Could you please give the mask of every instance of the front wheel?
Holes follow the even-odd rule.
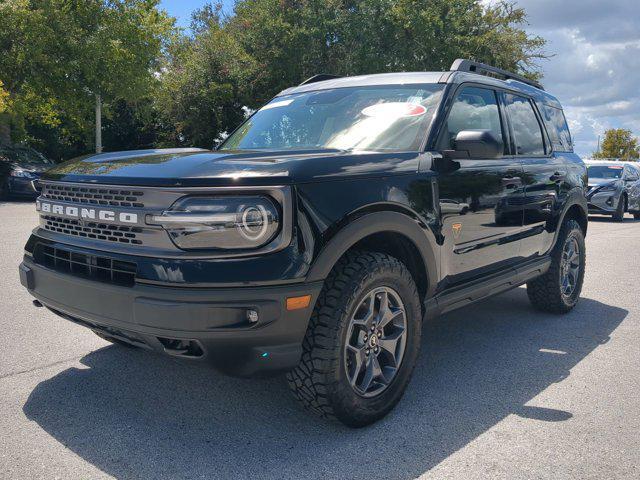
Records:
[[[400,400],[408,384],[420,350],[421,323],[421,308],[416,286],[409,271],[402,262],[386,254],[362,251],[349,253],[338,262],[329,276],[315,306],[303,344],[303,352],[299,365],[287,374],[288,383],[294,394],[304,407],[323,417],[336,419],[351,427],[361,427],[373,423],[386,415]]]
[[[624,219],[624,214],[626,210],[627,206],[627,200],[626,198],[623,194],[619,199],[615,213],[612,216],[613,220],[617,222],[622,222]]]
[[[527,293],[532,304],[537,310],[554,313],[567,313],[576,305],[579,299],[584,278],[586,260],[584,234],[579,224],[575,220],[571,219],[563,223],[556,246],[552,254],[552,261],[549,270],[543,275],[535,279],[527,284]]]

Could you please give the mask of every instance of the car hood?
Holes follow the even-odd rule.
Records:
[[[609,179],[601,178],[589,178],[588,182],[588,186],[591,187],[608,185],[609,184],[614,185],[621,180],[617,179],[613,179],[607,178]]]
[[[43,175],[44,180],[122,185],[157,186],[211,186],[234,185],[273,185],[334,179],[347,176],[374,176],[417,171],[420,154],[415,152],[402,153],[348,152],[332,150],[280,151],[213,151],[197,149],[162,149],[107,153],[79,157],[56,166]]]

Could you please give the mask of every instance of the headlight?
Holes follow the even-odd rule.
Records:
[[[254,196],[227,196],[187,197],[180,200],[161,215],[152,216],[149,223],[159,224],[168,232],[173,242],[180,248],[186,250],[218,249],[225,250],[244,250],[262,247],[274,239],[280,229],[280,216],[278,206],[268,196],[256,195]]]
[[[617,186],[614,182],[613,184],[609,184],[602,186],[599,190],[600,192],[615,191],[617,190]]]
[[[14,168],[10,173],[10,177],[25,178],[32,179],[36,178],[36,175],[32,172],[25,170],[21,168]]]

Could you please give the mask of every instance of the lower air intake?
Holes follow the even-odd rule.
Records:
[[[137,267],[135,263],[123,261],[111,258],[86,254],[38,243],[34,252],[34,262],[53,270],[92,280],[123,286],[134,286],[135,278]]]

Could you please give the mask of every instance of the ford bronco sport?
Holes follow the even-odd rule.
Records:
[[[42,192],[37,202],[40,222],[27,243],[19,278],[40,305],[112,342],[132,345],[195,361],[206,361],[225,373],[242,376],[284,372],[295,395],[307,409],[352,426],[365,426],[388,414],[405,391],[420,351],[422,320],[524,284],[534,308],[560,314],[572,309],[580,296],[585,266],[585,236],[587,228],[586,167],[575,153],[560,103],[537,84],[521,76],[467,60],[457,60],[449,72],[383,74],[344,78],[320,75],[282,92],[245,122],[214,151],[190,149],[106,153],[72,160],[50,170],[41,179]]]

